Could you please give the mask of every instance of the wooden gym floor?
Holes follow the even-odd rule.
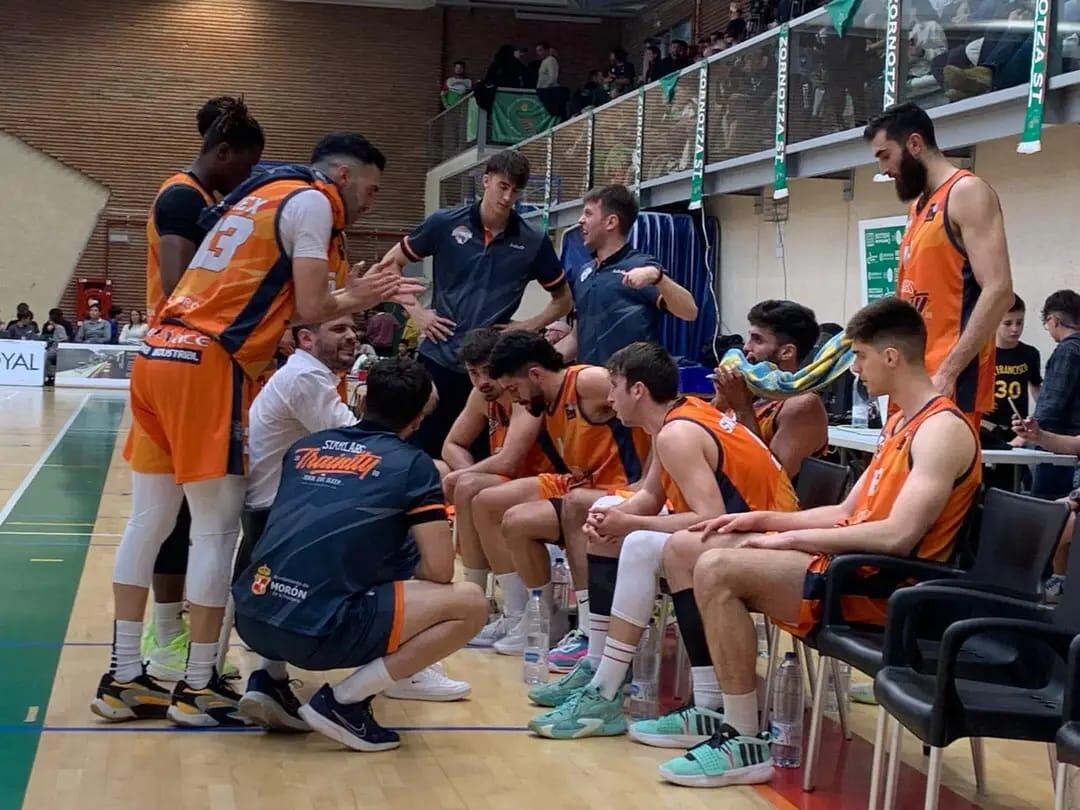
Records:
[[[525,699],[518,660],[466,649],[447,660],[449,674],[473,683],[472,699],[451,705],[378,700],[376,713],[383,723],[403,731],[403,747],[380,755],[348,753],[320,736],[269,736],[259,731],[181,731],[166,724],[105,725],[88,712],[87,704],[108,661],[111,632],[110,569],[130,505],[130,475],[121,455],[129,418],[123,393],[0,388],[0,808],[105,810],[178,809],[331,810],[337,808],[543,808],[620,808],[858,808],[866,806],[875,711],[870,707],[853,705],[854,740],[842,745],[836,725],[827,721],[816,792],[804,795],[799,771],[781,772],[771,786],[698,791],[666,785],[657,776],[655,766],[674,753],[637,745],[624,738],[556,742],[532,738],[523,726],[536,710]],[[957,743],[946,753],[941,808],[1047,808],[1052,802],[1047,748],[1034,744],[987,741],[988,794],[976,797],[967,742]],[[921,807],[924,762],[918,742],[907,735],[898,807]],[[322,676],[297,672],[305,697],[323,682]],[[250,655],[237,646],[232,657],[246,674]]]

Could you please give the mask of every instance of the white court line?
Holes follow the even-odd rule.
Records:
[[[26,715],[24,721],[26,723],[31,723],[35,722],[38,716],[39,711],[39,707],[35,705],[28,707]]]
[[[0,511],[0,525],[4,522],[11,513],[26,490],[30,485],[35,476],[39,472],[70,428],[92,395],[86,394],[70,417],[61,428],[53,440],[43,452],[17,488],[13,491],[6,504]]]
[[[68,532],[49,532],[27,531],[18,531],[0,530],[0,535],[31,536],[48,536],[71,537],[122,537],[122,533],[98,533]]]
[[[29,562],[36,563],[61,563],[65,561],[60,558],[31,558]]]

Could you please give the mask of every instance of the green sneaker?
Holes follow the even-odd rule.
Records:
[[[587,658],[582,658],[571,671],[556,680],[535,686],[528,693],[528,699],[538,706],[554,708],[560,706],[574,693],[590,683],[595,672],[593,665]]]
[[[723,714],[708,709],[691,706],[685,706],[657,719],[637,721],[629,727],[629,738],[646,745],[664,748],[689,748],[707,740],[724,725]]]
[[[877,701],[873,691],[873,681],[852,684],[849,689],[849,694],[852,701],[862,704],[873,705],[877,705]]]
[[[157,680],[174,682],[184,680],[190,639],[190,628],[185,620],[182,632],[171,640],[167,645],[158,646],[153,635],[150,636],[151,642],[150,652],[146,653],[147,632],[153,633],[153,624],[149,625],[143,637],[143,653],[147,660],[147,673]]]
[[[528,728],[540,736],[555,739],[574,739],[592,736],[616,736],[626,732],[627,727],[623,709],[622,689],[612,700],[605,699],[594,686],[587,686],[575,692],[560,706],[531,720]]]
[[[710,739],[692,748],[685,754],[659,766],[660,775],[668,781],[678,785],[693,787],[718,787],[764,783],[771,780],[773,773],[773,763],[767,735],[751,736],[739,735],[732,726],[725,724]]]

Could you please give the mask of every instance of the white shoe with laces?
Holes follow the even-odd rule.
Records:
[[[397,681],[388,689],[383,692],[384,696],[392,699],[446,702],[464,699],[471,693],[471,686],[468,682],[454,680],[447,676],[441,664],[436,663],[409,677]]]
[[[465,646],[473,648],[489,648],[493,646],[511,631],[519,619],[500,615],[488,624]]]
[[[524,652],[526,640],[525,620],[524,616],[509,619],[515,623],[510,631],[503,636],[499,641],[495,642],[493,646],[496,653],[504,655],[520,655]]]

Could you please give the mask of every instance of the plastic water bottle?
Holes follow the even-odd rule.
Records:
[[[630,686],[629,699],[629,714],[633,720],[654,719],[657,715],[658,680],[660,651],[658,641],[660,634],[651,620],[640,639],[633,663],[633,678]]]
[[[572,593],[570,572],[564,558],[560,557],[555,560],[551,568],[551,580],[553,587],[553,605],[556,610],[568,610],[570,606]]]
[[[525,647],[523,653],[523,677],[526,684],[534,685],[547,682],[547,663],[550,629],[550,618],[541,597],[542,589],[532,589],[524,616],[526,637]]]
[[[855,377],[853,382],[852,403],[852,426],[856,428],[867,428],[869,424],[870,407],[869,406],[869,396],[867,390],[858,377]]]
[[[762,658],[768,658],[769,654],[767,631],[764,614],[753,614],[757,638],[758,656]]]
[[[773,711],[770,729],[772,740],[771,750],[775,766],[783,768],[797,768],[801,765],[803,720],[805,704],[805,695],[800,668],[794,652],[788,652],[778,671]]]
[[[834,685],[832,666],[827,666],[826,671],[826,678],[823,710],[825,714],[839,715],[839,703],[837,699],[837,690]],[[837,662],[840,680],[839,689],[839,694],[845,705],[848,704],[851,672],[850,665],[844,662]]]

